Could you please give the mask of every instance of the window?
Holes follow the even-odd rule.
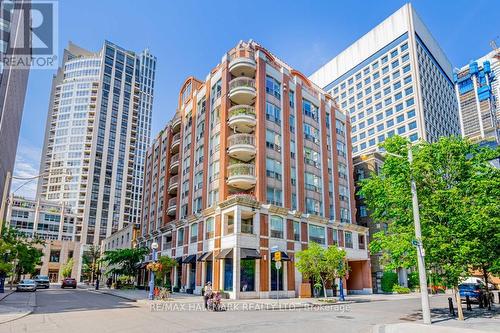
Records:
[[[396,121],[398,123],[400,123],[404,121],[404,114],[397,116]]]
[[[408,124],[408,129],[411,130],[415,129],[417,126],[416,121],[414,121]]]
[[[296,241],[300,241],[300,222],[296,221],[294,221],[293,224],[294,240]]]
[[[317,192],[319,193],[321,190],[321,181],[319,176],[318,178],[318,176],[308,172],[306,172],[305,175],[305,188],[312,191]]]
[[[199,224],[195,223],[190,226],[190,243],[194,243],[198,241],[198,225]]]
[[[303,99],[302,110],[303,108],[303,114],[315,120],[318,120],[318,108],[315,106],[309,101],[305,99]]]
[[[406,88],[405,91],[405,95],[407,96],[413,93],[413,87],[409,86],[411,87]]]
[[[415,110],[411,110],[407,112],[407,118],[409,119],[415,117]]]
[[[398,134],[402,134],[405,133],[405,126],[402,126],[397,129]]]
[[[281,151],[281,135],[271,130],[267,129],[266,130],[266,147],[275,150],[279,152]]]
[[[338,230],[336,229],[332,229],[332,232],[333,244],[338,246],[339,240],[338,234]]]
[[[282,171],[281,162],[270,158],[266,158],[266,173],[268,177],[280,180],[282,179]]]
[[[255,259],[242,259],[240,262],[240,291],[242,292],[255,291],[255,263],[256,263]]]
[[[267,202],[274,205],[278,206],[282,206],[282,191],[283,190],[272,187],[267,187]]]
[[[309,241],[317,243],[323,245],[325,244],[325,229],[324,227],[311,224],[309,224]]]
[[[253,218],[251,217],[249,218],[241,218],[241,232],[244,233],[249,234],[253,234]]]
[[[50,253],[49,261],[52,262],[56,262],[56,263],[60,262],[60,250],[51,250]]]
[[[408,107],[414,105],[414,99],[412,98],[408,99],[406,102],[406,106]]]
[[[411,142],[414,142],[418,140],[418,135],[419,134],[415,133],[409,136],[411,137],[409,138]]]
[[[360,217],[366,217],[367,215],[367,213],[366,206],[362,205],[359,207]]]
[[[319,130],[316,128],[306,123],[304,123],[303,126],[304,134],[304,138],[313,142],[319,144]]]
[[[281,217],[272,215],[274,216],[271,216],[270,231],[270,237],[277,238],[283,238],[284,236],[283,232],[284,228],[283,224],[283,220]]]
[[[363,235],[358,235],[358,245],[359,249],[365,249],[365,236]]]
[[[406,73],[410,71],[411,70],[411,66],[409,64],[403,67],[403,73]]]
[[[269,76],[266,76],[266,93],[270,94],[279,99],[281,98],[280,89],[280,83],[275,79]]]
[[[279,107],[269,102],[266,102],[266,119],[276,123],[276,124],[280,125],[281,123],[281,111]]]
[[[177,235],[177,245],[178,247],[183,245],[184,241],[184,228],[180,228],[179,230],[178,228]]]
[[[345,247],[348,248],[353,248],[352,233],[353,232],[346,231],[344,232],[345,238]]]
[[[206,229],[206,234],[205,234],[206,239],[210,239],[214,237],[214,219],[215,218],[211,217],[207,219],[205,223]]]
[[[224,224],[224,235],[229,235],[234,233],[234,216],[230,215],[226,215],[225,217]]]
[[[321,203],[317,200],[310,198],[306,198],[306,212],[307,214],[311,214],[320,215],[321,209]]]

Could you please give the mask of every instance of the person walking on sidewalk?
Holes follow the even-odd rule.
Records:
[[[209,308],[208,307],[208,300],[211,296],[212,298],[213,289],[212,291],[211,281],[207,282],[203,290],[203,294],[204,304],[205,309]]]

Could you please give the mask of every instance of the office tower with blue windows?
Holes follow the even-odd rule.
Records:
[[[336,100],[341,109],[347,111],[351,118],[352,132],[352,151],[354,157],[376,150],[378,145],[387,138],[397,134],[408,138],[413,142],[420,140],[432,142],[443,136],[460,135],[460,128],[457,103],[454,88],[452,67],[445,54],[410,4],[406,4],[396,12],[311,75],[310,79],[332,95]]]
[[[141,215],[139,211],[142,189],[142,172],[145,152],[149,144],[156,58],[146,50],[139,54],[124,49],[110,42],[106,41],[99,52],[91,52],[71,43],[64,51],[63,62],[53,79],[40,172],[43,176],[39,181],[37,195],[41,199],[61,202],[76,213],[75,240],[87,244],[95,244],[131,223],[138,223]]]
[[[500,67],[498,64],[499,53],[494,51],[488,55],[463,67],[455,72],[454,76],[457,98],[459,102],[459,112],[461,125],[462,135],[476,141],[494,141],[500,145],[500,123],[498,117],[498,85],[496,76],[500,74]]]

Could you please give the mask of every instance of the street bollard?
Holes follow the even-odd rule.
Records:
[[[481,293],[478,298],[479,306],[479,308],[484,308],[483,301],[483,296]]]
[[[449,304],[449,308],[450,314],[451,316],[455,317],[455,313],[452,299],[450,296],[448,299]]]
[[[470,299],[470,297],[468,296],[466,296],[466,300],[467,310],[470,311],[472,310]]]
[[[484,298],[485,296],[484,302],[485,300],[485,308],[487,305],[488,310],[491,311],[491,304],[489,294],[485,294]]]

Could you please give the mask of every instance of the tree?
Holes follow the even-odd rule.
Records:
[[[32,274],[36,271],[36,267],[41,264],[41,259],[44,253],[36,247],[42,246],[44,242],[36,238],[32,239],[28,238],[18,231],[12,228],[4,228],[0,242],[1,257],[0,260],[0,274],[7,275],[13,273],[16,279],[23,274]]]
[[[305,279],[313,279],[316,281],[320,281],[323,288],[324,294],[326,297],[326,284],[330,282],[334,283],[335,278],[341,278],[345,276],[347,272],[346,254],[345,251],[334,246],[330,246],[326,249],[314,242],[309,245],[308,248],[297,253],[296,267]]]
[[[136,265],[143,259],[145,255],[149,253],[149,249],[144,247],[138,248],[127,248],[114,250],[110,251],[106,251],[102,260],[104,262],[109,266],[111,266],[110,272],[115,273],[121,275],[131,276],[135,276],[138,270]]]
[[[99,267],[99,260],[101,255],[100,246],[90,245],[87,251],[84,252],[82,260],[83,264],[82,272],[87,276],[91,283],[95,282],[94,281],[94,277],[97,275]]]
[[[411,167],[406,159],[387,155],[380,173],[362,181],[360,194],[364,196],[374,222],[387,224],[387,230],[382,230],[374,235],[370,248],[372,252],[382,251],[383,263],[390,269],[401,267],[409,268],[415,265],[416,251],[410,242],[414,237],[410,184],[411,176],[415,179],[418,195],[422,234],[422,243],[424,248],[427,268],[437,267],[435,274],[448,285],[454,287],[458,303],[460,304],[457,286],[463,278],[469,274],[472,267],[486,257],[485,252],[498,250],[498,242],[486,242],[485,251],[480,250],[480,242],[484,242],[485,237],[498,237],[498,215],[500,200],[498,189],[499,170],[492,167],[487,161],[497,153],[490,149],[483,149],[465,139],[457,138],[442,138],[438,142],[430,143],[422,142],[412,147],[414,159]],[[394,137],[387,140],[382,146],[387,152],[406,157],[409,147],[409,142],[401,137]],[[495,261],[490,258],[488,267],[495,267]],[[461,318],[461,306],[459,306],[459,315]]]
[[[174,259],[166,255],[162,255],[158,260],[160,264],[161,269],[160,270],[159,275],[162,281],[166,278],[167,280],[166,285],[170,285],[171,284],[170,277],[170,273],[173,267],[177,266],[178,262]]]
[[[73,268],[74,262],[73,258],[70,258],[63,266],[61,270],[61,274],[63,278],[66,278],[71,277]]]

